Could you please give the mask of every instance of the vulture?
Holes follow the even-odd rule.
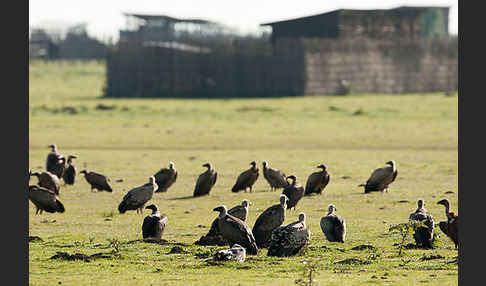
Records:
[[[272,232],[271,238],[269,244],[267,256],[272,256],[283,257],[286,256],[292,256],[296,254],[305,246],[309,243],[311,232],[307,229],[305,221],[306,217],[304,213],[300,213],[298,222],[294,222],[284,226],[279,227]]]
[[[249,164],[253,167],[241,173],[238,177],[236,182],[232,188],[232,192],[238,192],[242,190],[246,191],[247,188],[249,188],[251,193],[253,184],[255,183],[258,178],[259,174],[259,170],[257,166],[255,161],[253,161]]]
[[[328,184],[330,179],[330,175],[327,171],[327,167],[323,164],[320,165],[316,167],[322,169],[322,171],[312,173],[308,178],[305,189],[305,195],[309,195],[313,193],[321,194],[323,190],[327,185]]]
[[[225,261],[234,260],[240,262],[244,262],[244,261],[246,257],[246,249],[238,244],[234,244],[230,249],[218,251],[212,258],[216,261]]]
[[[143,208],[146,203],[152,198],[154,192],[158,189],[158,185],[155,182],[155,177],[151,176],[149,179],[149,183],[143,185],[132,189],[124,196],[122,202],[119,204],[118,209],[121,214],[125,213],[128,210],[137,210],[137,213],[143,213]]]
[[[40,211],[40,215],[44,211],[51,213],[57,212],[62,213],[65,211],[64,205],[59,201],[59,199],[54,192],[46,188],[41,187],[34,185],[29,185],[28,199],[36,206],[36,216]]]
[[[340,242],[344,243],[345,238],[346,234],[346,226],[345,219],[341,216],[335,214],[336,209],[335,205],[331,204],[328,208],[328,214],[321,218],[320,225],[323,232],[327,240],[331,242]]]
[[[262,162],[263,166],[263,174],[265,179],[266,179],[270,186],[272,191],[273,191],[279,188],[283,188],[287,186],[288,186],[289,182],[286,179],[286,175],[281,171],[273,168],[269,168],[267,163],[268,162],[264,161]]]
[[[420,221],[424,223],[427,227],[415,227],[413,236],[417,245],[426,248],[432,248],[432,244],[434,239],[433,231],[434,227],[434,223],[433,218],[430,214],[429,215],[424,207],[424,202],[420,198],[417,203],[418,207],[415,212],[410,214],[409,219],[411,221]]]
[[[147,209],[151,209],[152,213],[144,218],[142,226],[142,234],[144,240],[148,240],[161,241],[164,231],[167,226],[168,222],[168,218],[165,214],[161,215],[156,205],[152,204],[144,208]]]
[[[76,168],[75,167],[72,163],[72,159],[74,159],[78,157],[74,155],[69,155],[68,158],[67,162],[67,166],[65,169],[62,177],[65,183],[71,185],[73,185],[75,181],[76,172]]]
[[[57,195],[59,195],[60,187],[60,182],[57,176],[47,171],[41,173],[37,172],[31,173],[33,172],[29,171],[29,179],[31,175],[32,176],[36,176],[38,179],[38,185],[41,187],[48,189],[52,191]]]
[[[57,174],[61,168],[62,169],[64,165],[64,161],[61,166],[60,160],[64,157],[58,152],[56,144],[52,144],[47,147],[51,148],[51,152],[47,154],[46,165],[46,171],[50,172],[57,175]]]
[[[258,247],[262,248],[266,247],[269,240],[271,236],[273,230],[281,226],[285,219],[285,215],[287,207],[288,198],[284,195],[280,195],[280,203],[272,206],[268,208],[263,212],[259,216],[255,222],[254,226],[252,231],[256,240]]]
[[[376,191],[381,191],[385,190],[388,191],[388,186],[396,179],[398,172],[396,165],[394,160],[386,162],[388,166],[374,170],[365,184],[360,184],[359,187],[365,187],[365,193]]]
[[[91,192],[94,189],[101,191],[106,190],[104,191],[113,192],[112,188],[109,183],[110,179],[105,176],[95,172],[83,170],[79,173],[84,175],[84,176],[86,180],[91,186]]]
[[[177,177],[178,173],[176,169],[174,168],[174,164],[173,162],[169,162],[169,168],[163,168],[158,171],[154,176],[156,180],[156,183],[159,187],[157,191],[158,192],[166,192],[171,185],[176,182]]]
[[[458,217],[454,212],[450,212],[450,204],[448,200],[444,199],[436,203],[445,206],[445,210],[447,221],[443,221],[439,222],[439,227],[441,230],[443,232],[454,242],[456,250],[459,244],[458,239]]]
[[[208,169],[198,177],[195,187],[193,197],[197,197],[205,195],[209,195],[209,193],[216,182],[218,173],[215,171],[211,164],[212,163],[207,163],[201,166],[205,167],[209,168]]]
[[[286,195],[289,200],[288,204],[287,205],[287,209],[291,209],[293,207],[295,211],[295,207],[300,200],[301,200],[304,195],[304,187],[296,182],[296,176],[292,175],[291,175],[286,178],[292,180],[292,183],[285,187],[282,193],[282,194]]]
[[[231,245],[238,244],[245,248],[247,253],[255,256],[258,252],[258,248],[251,230],[246,223],[239,219],[229,214],[228,214],[226,206],[222,205],[213,209],[213,211],[219,211],[218,227],[224,239]]]

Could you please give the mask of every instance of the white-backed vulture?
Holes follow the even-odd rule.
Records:
[[[174,167],[175,164],[173,162],[169,162],[169,167],[160,169],[154,176],[156,180],[156,182],[159,187],[157,191],[158,192],[166,192],[171,185],[176,182],[178,174],[177,170]]]
[[[41,187],[51,190],[57,195],[59,195],[60,187],[60,182],[57,176],[49,172],[41,172],[43,173],[35,172],[33,173],[29,171],[29,177],[32,176],[36,176],[38,179],[38,185]]]
[[[227,213],[227,208],[223,205],[213,209],[213,211],[218,211],[219,213],[218,227],[224,239],[228,242],[230,246],[236,244],[243,246],[248,254],[255,255],[258,253],[258,248],[251,230],[246,223],[239,219]]]
[[[47,147],[51,148],[51,152],[47,154],[46,165],[46,171],[50,172],[53,174],[57,174],[60,168],[60,163],[61,165],[60,159],[64,156],[60,154],[57,149],[57,145],[56,144],[52,144]],[[64,161],[62,164],[64,165]]]
[[[154,193],[158,187],[155,181],[154,175],[149,178],[149,183],[143,185],[132,189],[124,196],[122,202],[119,204],[118,209],[121,215],[128,210],[137,210],[137,213],[143,214],[143,208],[148,201],[152,198]]]
[[[104,190],[109,192],[113,192],[113,190],[110,184],[109,185],[110,179],[103,175],[92,171],[89,172],[85,170],[81,170],[80,174],[84,174],[86,181],[90,184],[91,188],[91,193],[95,189],[99,191],[103,191]]]
[[[263,248],[267,247],[267,244],[271,236],[273,230],[281,226],[285,219],[286,212],[288,199],[286,195],[281,195],[279,199],[280,203],[269,207],[263,212],[259,215],[253,227],[252,231],[257,243],[258,247]]]
[[[245,171],[241,173],[238,177],[236,182],[232,188],[232,192],[238,192],[242,190],[246,191],[248,187],[252,193],[252,187],[254,183],[255,183],[259,176],[259,170],[257,166],[255,161],[252,161],[250,164],[252,167]]]
[[[69,155],[68,158],[67,162],[67,166],[64,171],[63,175],[63,179],[66,184],[73,185],[75,181],[76,172],[76,168],[74,164],[72,163],[72,159],[74,159],[78,157],[74,155]]]
[[[213,167],[211,163],[207,163],[202,166],[208,168],[205,172],[200,175],[197,180],[196,183],[193,195],[195,197],[197,197],[205,195],[209,195],[210,192],[217,180],[217,176],[218,174]]]
[[[413,236],[417,245],[421,247],[427,248],[431,248],[434,240],[434,232],[433,234],[434,226],[434,221],[432,216],[428,213],[424,207],[425,203],[419,199],[417,203],[418,207],[415,212],[410,214],[409,219],[411,221],[420,221],[424,223],[427,227],[415,227]]]
[[[395,161],[392,160],[385,163],[390,166],[388,166],[381,168],[375,169],[370,176],[366,183],[358,185],[365,188],[365,193],[377,191],[384,191],[384,190],[388,191],[388,186],[396,179],[398,172]]]
[[[341,216],[337,215],[333,212],[337,210],[336,206],[332,204],[328,208],[328,213],[326,216],[322,217],[320,223],[321,229],[325,236],[328,241],[333,242],[339,242],[344,243],[346,235],[346,224],[345,219]]]
[[[147,209],[151,209],[152,213],[144,218],[142,226],[142,235],[144,240],[148,240],[161,241],[164,231],[167,226],[168,222],[168,218],[166,214],[161,215],[156,205],[152,204],[144,208]]]
[[[457,249],[459,244],[458,239],[458,216],[454,212],[450,211],[450,204],[448,200],[444,199],[438,202],[437,203],[437,204],[444,205],[445,208],[446,218],[448,220],[439,222],[439,227],[443,233],[447,235],[453,242],[455,244],[455,248]]]
[[[296,176],[292,175],[291,175],[286,178],[292,180],[292,182],[288,186],[284,188],[282,194],[286,195],[289,200],[287,204],[287,209],[295,208],[297,204],[303,197],[305,192],[304,187],[296,182]]]
[[[244,261],[246,257],[246,249],[238,244],[234,244],[230,249],[225,250],[221,250],[215,253],[214,257],[212,258],[216,261],[226,261],[233,260],[241,262],[245,262]]]
[[[327,172],[327,167],[323,164],[320,165],[316,167],[322,169],[322,171],[312,173],[308,178],[305,189],[305,195],[309,195],[313,193],[321,194],[323,190],[328,184],[330,180],[330,175],[328,171]]]
[[[44,211],[51,213],[60,212],[58,213],[63,213],[65,210],[64,206],[54,192],[48,189],[34,185],[29,185],[28,198],[36,207],[36,216],[40,211],[40,215]]]
[[[277,169],[272,168],[268,167],[268,165],[267,161],[262,161],[263,167],[263,173],[264,177],[267,181],[271,188],[271,191],[275,191],[277,189],[286,187],[289,184],[287,180],[286,181],[286,177],[285,173]]]
[[[307,229],[305,219],[306,221],[306,217],[304,213],[300,213],[298,222],[294,222],[284,226],[279,227],[273,231],[269,243],[268,251],[267,255],[272,256],[283,257],[296,255],[301,249],[309,243],[311,232]]]

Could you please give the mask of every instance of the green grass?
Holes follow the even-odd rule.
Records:
[[[450,240],[442,235],[438,248],[431,250],[405,250],[401,258],[394,244],[399,241],[398,235],[387,232],[390,225],[407,221],[419,197],[425,200],[427,210],[439,221],[445,218],[443,207],[435,203],[447,197],[457,213],[458,167],[458,96],[447,97],[442,94],[324,96],[269,99],[190,100],[162,99],[103,99],[104,62],[31,62],[29,84],[29,166],[34,170],[43,170],[49,144],[56,143],[63,154],[76,154],[75,163],[79,171],[85,169],[101,172],[111,177],[114,193],[92,193],[84,178],[78,176],[75,186],[62,186],[60,198],[66,207],[66,213],[35,215],[35,207],[29,202],[29,235],[40,236],[44,241],[29,243],[29,277],[31,285],[52,285],[58,282],[68,285],[292,285],[301,275],[305,261],[318,261],[318,273],[314,275],[319,285],[457,285],[458,264],[450,263],[458,254]],[[232,208],[246,198],[252,202],[248,222],[251,227],[259,214],[269,206],[277,203],[280,192],[271,192],[262,175],[255,184],[253,193],[232,193],[230,189],[239,173],[248,168],[251,160],[256,160],[260,168],[262,160],[297,177],[302,185],[320,163],[326,163],[332,180],[321,196],[305,197],[298,205],[296,211],[288,211],[285,223],[296,221],[299,212],[306,212],[312,240],[305,254],[289,258],[270,258],[263,249],[257,256],[248,256],[246,262],[208,265],[204,259],[222,247],[199,247],[192,243],[208,231],[210,224],[217,214],[211,210],[222,203]],[[170,218],[164,237],[172,245],[161,245],[133,242],[141,238],[142,215],[130,212],[120,216],[116,208],[127,190],[148,182],[148,177],[167,164],[173,160],[179,173],[178,181],[165,193],[156,193],[152,201]],[[366,180],[371,171],[392,159],[397,162],[399,173],[389,192],[364,195],[358,185]],[[337,213],[346,218],[348,229],[347,241],[343,244],[326,242],[318,224],[331,202],[337,206]],[[220,175],[210,196],[190,199],[196,178],[205,169],[200,165],[211,161]],[[118,239],[120,256],[88,262],[49,260],[58,251],[89,254],[112,251],[109,240]],[[174,243],[184,243],[182,254],[168,254]],[[350,249],[361,244],[371,244],[378,249],[358,251]],[[336,263],[349,258],[359,258],[362,263],[348,265]],[[422,261],[423,255],[440,254],[445,258]],[[112,109],[99,109],[101,104]]]

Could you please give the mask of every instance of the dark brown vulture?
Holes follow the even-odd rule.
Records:
[[[197,197],[205,195],[209,195],[210,192],[217,180],[217,176],[218,174],[214,169],[211,164],[212,163],[207,163],[202,166],[208,168],[208,169],[198,177],[195,187],[193,197]]]
[[[137,213],[143,214],[143,208],[148,201],[152,198],[154,193],[158,187],[155,181],[154,175],[149,178],[149,183],[143,185],[132,189],[124,196],[122,202],[119,204],[118,209],[121,214],[125,213],[128,210],[137,210]]]
[[[94,189],[101,191],[106,190],[104,191],[113,192],[112,188],[109,183],[110,179],[103,175],[95,172],[83,170],[79,174],[84,174],[85,180],[89,183],[91,187],[91,189],[92,193]]]
[[[289,201],[287,205],[287,209],[295,208],[297,204],[303,197],[305,192],[304,187],[296,182],[296,176],[292,175],[291,175],[286,178],[292,180],[292,183],[285,187],[282,193],[282,194],[286,195],[289,200]]]
[[[255,183],[259,176],[259,170],[257,166],[255,161],[252,161],[250,164],[252,167],[245,171],[241,173],[238,177],[236,182],[232,188],[232,192],[238,192],[242,190],[246,191],[248,187],[252,193],[252,187],[254,183]]]
[[[388,191],[388,186],[396,179],[398,172],[396,165],[394,160],[385,163],[390,166],[380,168],[374,170],[365,184],[358,185],[365,188],[365,193],[377,191],[384,191],[384,190]]]
[[[142,226],[142,231],[143,239],[146,240],[161,241],[164,231],[167,226],[168,222],[168,218],[165,214],[161,215],[156,205],[152,204],[144,208],[153,210],[151,214],[145,217]]]
[[[409,219],[411,221],[419,221],[425,223],[426,227],[421,226],[414,229],[414,234],[413,236],[417,245],[424,248],[431,248],[434,240],[434,234],[433,232],[434,228],[434,224],[433,217],[428,213],[424,207],[424,201],[419,199],[417,203],[418,207],[414,213],[410,214]]]
[[[44,211],[51,213],[57,212],[62,213],[65,211],[64,205],[59,201],[59,199],[54,192],[48,189],[34,185],[29,185],[28,198],[36,207],[36,216],[40,211],[40,215]]]
[[[456,250],[458,247],[458,216],[454,212],[450,212],[450,204],[448,200],[444,199],[436,203],[445,206],[445,210],[446,216],[447,221],[443,221],[439,222],[439,227],[444,234],[445,234],[454,242]]]
[[[320,165],[316,167],[322,169],[322,171],[312,173],[308,178],[305,189],[305,195],[309,195],[313,193],[321,194],[323,190],[328,184],[330,179],[330,175],[327,171],[327,167],[323,164]]]
[[[73,164],[72,163],[72,159],[74,159],[78,157],[74,155],[69,155],[68,158],[67,162],[67,166],[64,171],[63,175],[63,179],[66,184],[73,185],[75,181],[76,171],[75,165]]]
[[[325,236],[328,241],[333,242],[339,242],[344,243],[346,235],[346,224],[345,219],[341,216],[335,214],[336,208],[332,203],[328,208],[328,213],[326,216],[322,217],[320,223],[321,229]]]
[[[271,187],[271,191],[275,191],[277,189],[286,187],[289,184],[287,180],[286,181],[286,177],[285,173],[279,170],[272,168],[268,167],[268,165],[267,161],[262,161],[263,167],[263,173],[264,177],[267,181]]]
[[[46,171],[57,175],[58,171],[63,169],[64,165],[64,162],[62,162],[62,167],[60,161],[64,156],[62,155],[58,152],[56,144],[52,144],[47,147],[51,148],[51,152],[47,154],[46,165]]]
[[[57,195],[59,195],[60,187],[60,182],[57,176],[49,172],[41,172],[43,173],[35,172],[33,173],[29,171],[29,177],[32,176],[36,176],[38,179],[38,185],[41,187],[48,189],[52,191]]]
[[[174,168],[174,164],[173,162],[169,162],[169,168],[163,168],[157,172],[154,176],[156,180],[156,183],[159,187],[157,191],[158,192],[166,192],[171,185],[176,182],[178,173],[176,169]]]
[[[270,256],[284,257],[296,255],[301,249],[309,243],[310,237],[311,232],[307,229],[305,221],[306,217],[304,213],[300,213],[298,222],[294,222],[284,226],[279,227],[273,231],[269,243],[268,251],[267,255]]]
[[[219,213],[218,227],[223,237],[229,244],[231,246],[235,244],[238,244],[245,248],[247,253],[255,256],[258,252],[258,248],[251,230],[246,223],[235,217],[227,213],[227,208],[223,205],[213,209],[213,211],[218,211]]]
[[[280,195],[280,203],[272,206],[268,208],[263,212],[259,216],[255,222],[254,226],[252,231],[257,243],[258,247],[263,248],[267,247],[267,244],[271,236],[273,230],[281,226],[285,219],[286,212],[288,199],[285,195]]]

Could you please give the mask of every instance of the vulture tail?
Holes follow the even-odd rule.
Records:
[[[232,188],[232,192],[236,192],[240,191],[241,188],[240,187],[238,184],[235,184]]]

